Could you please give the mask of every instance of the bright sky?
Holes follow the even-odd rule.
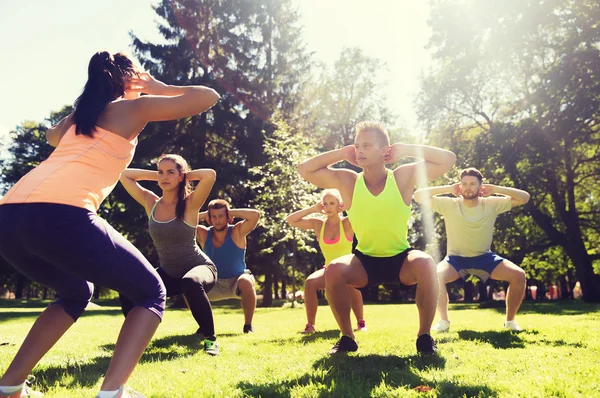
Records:
[[[145,40],[160,41],[161,37],[156,28],[156,15],[150,6],[157,1],[149,0],[95,0],[91,1],[71,0],[15,0],[0,2],[0,53],[2,57],[0,69],[3,85],[0,96],[0,137],[25,120],[42,121],[53,110],[57,110],[66,104],[72,104],[86,82],[88,58],[99,49],[106,49],[112,52],[128,51],[131,40],[128,35],[129,30]],[[429,65],[430,59],[424,48],[431,32],[426,24],[429,9],[425,1],[393,0],[295,0],[301,13],[307,50],[315,52],[316,59],[332,64],[338,58],[342,48],[358,46],[368,55],[386,62],[388,69],[381,76],[389,82],[388,104],[401,118],[407,126],[416,129],[416,115],[412,104],[419,88],[418,79],[421,71]]]

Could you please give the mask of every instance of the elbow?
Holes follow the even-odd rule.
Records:
[[[208,180],[206,181],[211,181],[213,184],[216,180],[216,171],[212,169],[206,169],[204,178]]]
[[[529,193],[524,191],[523,200],[522,198],[522,203],[523,205],[529,202],[530,198],[530,194]]]
[[[303,179],[307,180],[308,173],[309,173],[307,165],[307,162],[305,161],[298,165],[298,171],[300,175]]]
[[[212,103],[212,105],[216,104],[217,101],[221,98],[219,94],[213,89],[209,89],[209,98]]]
[[[446,164],[447,162],[448,170],[449,170],[455,165],[457,158],[456,154],[454,152],[450,151],[448,151],[448,158]]]

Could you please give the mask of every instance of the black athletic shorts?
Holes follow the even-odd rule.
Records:
[[[359,259],[368,276],[368,281],[366,286],[370,286],[384,284],[400,284],[399,275],[402,266],[409,252],[415,249],[409,248],[404,251],[391,257],[374,257],[366,255],[357,250],[354,251],[355,256]]]

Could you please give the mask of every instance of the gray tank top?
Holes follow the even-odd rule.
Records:
[[[214,265],[205,253],[201,250],[196,241],[196,226],[189,225],[183,220],[177,217],[165,222],[157,221],[154,217],[154,212],[157,205],[161,198],[155,204],[150,214],[148,228],[159,257],[161,268],[170,276],[176,278],[182,278],[188,271],[197,266],[202,265],[208,265],[214,269]]]

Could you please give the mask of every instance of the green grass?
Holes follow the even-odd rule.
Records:
[[[502,330],[503,308],[478,309],[477,305],[461,304],[451,305],[452,331],[436,336],[440,353],[436,358],[419,358],[415,350],[415,335],[417,327],[417,311],[414,304],[367,304],[364,311],[370,331],[358,335],[359,351],[354,354],[329,357],[326,353],[338,337],[338,332],[328,307],[320,306],[317,320],[319,332],[308,336],[297,333],[305,324],[303,308],[258,308],[254,323],[256,334],[242,335],[243,316],[237,302],[214,305],[216,324],[222,349],[220,357],[210,357],[203,353],[199,339],[192,334],[197,327],[189,311],[168,309],[163,322],[128,384],[149,397],[369,397],[436,397],[545,397],[600,396],[600,306],[577,302],[524,304],[518,318],[526,332],[515,334]],[[34,386],[50,397],[93,397],[99,387],[123,319],[119,309],[112,304],[86,313],[42,360],[32,373],[38,378]],[[45,304],[41,302],[0,301],[0,373],[5,370],[32,323]],[[426,394],[413,389],[421,385],[434,388]]]

